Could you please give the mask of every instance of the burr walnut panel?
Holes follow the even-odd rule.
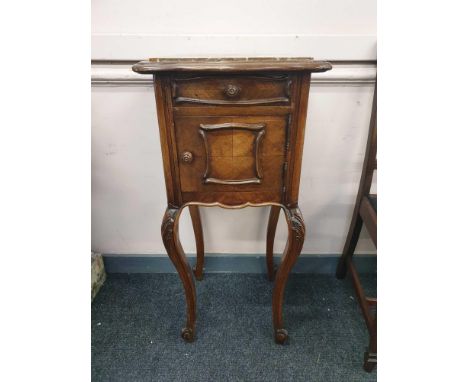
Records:
[[[203,178],[203,183],[240,185],[251,184],[260,184],[262,181],[262,174],[259,153],[262,139],[265,134],[265,124],[227,123],[220,124],[200,124],[200,134],[204,140],[205,148],[206,169]],[[213,155],[213,151],[216,151],[217,143],[215,138],[218,133],[228,131],[230,135],[231,166],[233,170],[228,178],[223,178],[223,171],[220,172],[221,177],[214,174],[215,168],[214,163],[219,162],[220,156]],[[225,163],[224,156],[220,168],[225,169],[223,163],[229,167],[229,163]],[[225,134],[222,141],[226,141]]]
[[[279,193],[283,183],[282,174],[282,168],[285,158],[285,146],[287,131],[287,118],[283,116],[253,116],[248,117],[175,117],[175,133],[177,148],[179,155],[180,180],[182,192],[247,191],[275,191]],[[193,159],[190,163],[183,162],[183,155],[188,152],[191,154]]]
[[[274,73],[270,74],[246,75],[215,75],[191,77],[177,77],[173,79],[172,86],[172,97],[175,105],[191,104],[194,105],[282,105],[290,103],[291,88],[294,76],[280,73]]]

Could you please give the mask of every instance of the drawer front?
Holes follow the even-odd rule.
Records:
[[[280,194],[283,186],[283,167],[285,160],[285,146],[287,130],[287,118],[283,116],[246,116],[242,117],[175,117],[175,133],[178,156],[181,191],[191,193],[262,191],[268,191]]]
[[[172,79],[172,93],[174,105],[258,105],[289,105],[292,82],[292,77],[287,74],[280,74],[262,75],[234,75],[226,76],[218,75],[195,77],[180,77]]]

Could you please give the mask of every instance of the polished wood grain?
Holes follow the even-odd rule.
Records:
[[[260,145],[265,134],[266,123],[255,124],[241,123],[223,123],[221,124],[200,124],[200,128],[199,132],[203,139],[205,147],[206,166],[203,178],[204,183],[231,185],[260,184],[262,181],[262,174],[260,162]],[[219,143],[210,144],[209,133],[216,133],[228,130],[230,133],[228,137],[230,145],[231,159],[232,166],[237,164],[237,170],[240,166],[244,167],[247,162],[247,172],[253,172],[252,176],[238,174],[238,171],[229,178],[223,179],[211,176],[211,170],[213,158],[217,156],[213,152],[213,147],[218,147]],[[238,160],[234,157],[247,158],[249,159]],[[252,159],[254,164],[249,163]]]
[[[196,242],[196,249],[197,253],[196,264],[194,271],[195,278],[198,280],[202,280],[203,276],[204,256],[204,242],[202,224],[198,205],[190,205],[189,210],[192,222],[193,229]]]
[[[185,203],[198,203],[201,205],[206,204],[219,203],[225,206],[229,206],[231,207],[244,205],[249,203],[254,204],[263,204],[265,203],[269,205],[281,203],[281,195],[279,192],[271,191],[247,191],[243,192],[233,191],[215,191],[211,192],[183,192],[182,196]],[[196,200],[196,202],[192,201]]]
[[[166,250],[178,273],[183,284],[186,298],[186,305],[187,316],[186,325],[183,329],[181,334],[183,339],[188,342],[192,342],[195,337],[196,302],[196,294],[192,271],[186,257],[179,240],[178,229],[178,221],[181,213],[181,209],[175,208],[167,208],[161,226],[161,233]]]
[[[212,75],[206,76],[188,77],[175,77],[173,80],[172,95],[174,104],[178,105],[183,104],[206,105],[236,105],[240,106],[253,105],[289,104],[292,79],[286,75],[249,75],[234,75],[226,76]]]
[[[286,342],[288,338],[288,333],[284,326],[283,319],[283,303],[285,286],[290,272],[301,252],[305,236],[305,224],[300,210],[298,207],[284,210],[288,226],[288,238],[287,245],[280,264],[276,273],[274,289],[273,290],[273,323],[276,343],[282,344]]]
[[[174,128],[179,155],[180,188],[182,192],[191,192],[208,193],[220,191],[232,192],[263,191],[276,191],[281,198],[283,180],[282,167],[285,161],[285,150],[288,119],[284,116],[206,117],[193,116],[175,117],[175,124]],[[183,156],[189,152],[194,159],[188,163],[184,161]],[[183,199],[187,201],[196,201],[197,196],[194,200]]]
[[[178,222],[181,210],[188,205],[194,230],[197,250],[197,260],[194,272],[199,281],[203,275],[204,249],[202,225],[198,206],[217,206],[225,208],[243,208],[249,206],[271,206],[267,234],[266,260],[269,278],[274,280],[272,307],[275,342],[283,344],[288,338],[282,315],[285,285],[289,274],[301,251],[305,234],[305,226],[298,204],[299,186],[310,80],[310,74],[332,69],[329,63],[306,58],[265,58],[245,59],[234,58],[230,59],[152,59],[134,65],[133,70],[141,74],[153,74],[168,205],[163,221],[162,230],[164,245],[182,280],[187,302],[187,321],[182,336],[187,342],[195,338],[195,289],[193,275],[178,239]],[[288,226],[288,242],[276,274],[273,263],[273,245],[280,209],[284,211]]]
[[[290,130],[289,140],[286,145],[287,153],[287,160],[288,170],[285,175],[285,185],[284,194],[285,198],[284,202],[287,207],[296,207],[298,203],[300,178],[305,131],[305,126],[307,114],[309,92],[310,86],[310,73],[302,73],[300,79],[300,83],[295,90],[296,92],[295,96],[297,100],[297,107],[291,117],[289,124]],[[296,128],[300,126],[301,128]]]
[[[229,105],[224,107],[214,106],[200,106],[196,107],[188,106],[173,106],[172,109],[175,116],[245,116],[249,115],[251,116],[260,115],[264,116],[289,115],[293,110],[295,106],[266,106],[244,107],[238,107]]]
[[[273,255],[274,242],[278,220],[281,209],[279,206],[274,205],[270,207],[270,211],[267,229],[266,257],[268,277],[270,281],[274,281],[275,272],[275,268],[274,264]]]

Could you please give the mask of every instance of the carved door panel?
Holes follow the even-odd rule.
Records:
[[[282,116],[209,117],[175,117],[175,130],[177,150],[179,157],[179,168],[181,188],[181,192],[246,191],[276,191],[280,194],[283,183],[283,174],[282,170],[285,159],[285,146],[287,131],[287,118]]]

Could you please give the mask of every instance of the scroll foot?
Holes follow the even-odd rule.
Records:
[[[278,344],[284,344],[288,339],[288,333],[286,329],[277,329],[275,333],[275,342]]]
[[[187,342],[193,342],[195,337],[194,335],[194,331],[192,329],[188,328],[184,328],[182,331],[181,335],[183,339]]]

